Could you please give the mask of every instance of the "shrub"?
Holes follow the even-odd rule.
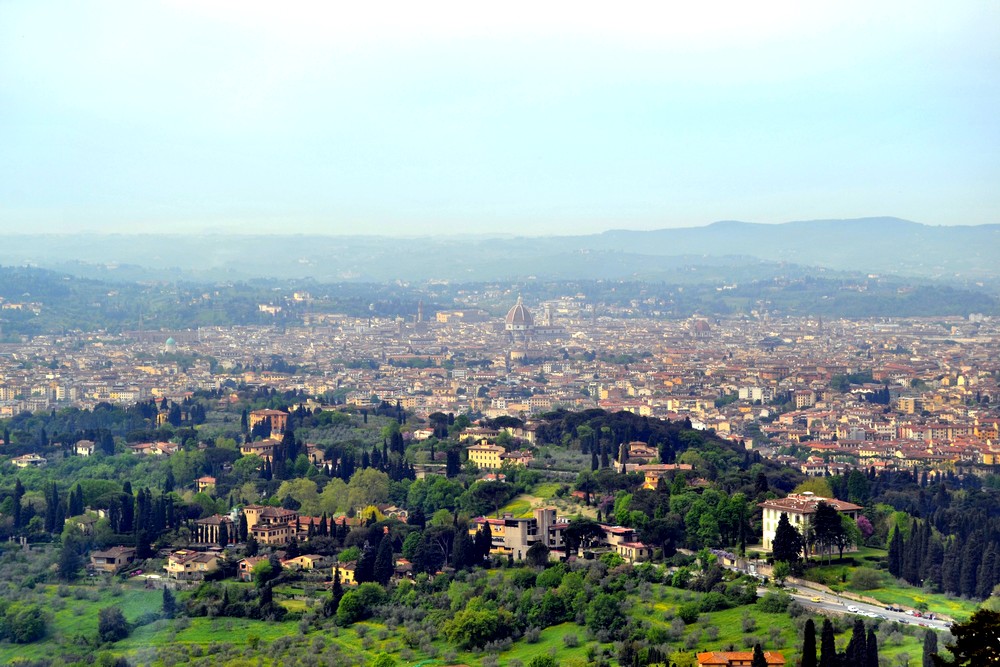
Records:
[[[700,613],[700,605],[696,602],[690,602],[680,605],[677,610],[677,615],[685,624],[689,625],[696,622]]]
[[[700,606],[702,612],[711,612],[725,610],[732,606],[730,601],[722,594],[715,592],[710,592],[703,597]]]
[[[851,582],[854,587],[863,590],[871,590],[881,587],[881,576],[878,571],[869,567],[859,567],[854,570],[851,575]]]
[[[573,633],[570,633],[563,635],[562,639],[564,644],[567,648],[574,648],[579,646],[579,639],[577,635]]]
[[[47,620],[46,616],[40,607],[33,605],[27,605],[20,603],[16,603],[9,606],[0,621],[0,638],[8,638],[12,643],[22,644],[34,642],[44,637],[47,631]]]
[[[783,592],[777,593],[770,591],[757,602],[757,607],[762,611],[772,613],[785,613],[792,601],[791,595]]]
[[[109,607],[99,610],[98,636],[102,642],[115,642],[127,637],[130,630],[129,626],[120,608],[116,607]]]

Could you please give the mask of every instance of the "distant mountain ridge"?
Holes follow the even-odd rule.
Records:
[[[8,235],[0,246],[0,265],[30,264],[103,279],[181,280],[185,279],[242,280],[258,277],[311,278],[322,281],[446,280],[473,281],[527,278],[573,279],[577,278],[638,279],[687,282],[705,269],[714,281],[733,276],[744,280],[786,270],[785,266],[821,267],[825,270],[888,274],[969,284],[1000,282],[1000,225],[966,226],[930,226],[891,217],[800,221],[779,224],[721,221],[702,227],[650,230],[610,230],[596,235],[476,238],[445,236],[409,238],[310,235],[54,234]]]

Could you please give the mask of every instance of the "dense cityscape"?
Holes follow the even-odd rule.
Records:
[[[513,291],[470,291],[450,307],[427,312],[419,299],[413,316],[362,317],[301,307],[298,322],[169,330],[71,331],[4,342],[0,362],[0,406],[6,479],[17,479],[0,511],[3,530],[22,547],[5,551],[7,563],[36,552],[52,563],[60,592],[110,576],[117,595],[163,608],[130,620],[116,604],[102,609],[97,638],[86,645],[120,664],[173,664],[176,649],[139,648],[131,634],[161,636],[175,617],[261,619],[247,649],[227,638],[214,649],[236,665],[261,651],[263,631],[279,665],[325,656],[326,664],[405,664],[415,659],[480,660],[482,664],[625,664],[730,665],[763,657],[767,665],[812,664],[804,613],[828,617],[822,634],[853,633],[839,660],[909,661],[911,642],[923,643],[972,610],[945,601],[989,598],[1000,577],[1000,544],[992,527],[956,529],[948,513],[994,484],[1000,409],[998,330],[992,316],[855,319],[772,317],[764,310],[734,317],[651,318],[627,306],[589,303],[581,293],[528,304]],[[410,588],[429,592],[499,566],[520,580],[546,564],[538,579],[588,572],[657,584],[656,600],[680,600],[659,625],[629,618],[636,604],[593,591],[586,599],[540,601],[548,616],[503,602],[488,603],[477,622],[458,614],[423,640],[393,640],[391,606]],[[17,646],[45,640],[64,646],[59,664],[75,664],[75,652],[50,610],[13,606],[6,613],[6,638]],[[352,628],[358,641],[302,650],[267,633],[295,620],[301,638]],[[743,611],[743,634],[723,642],[712,612],[752,603],[760,594],[753,617]],[[797,617],[793,637],[773,629],[768,639],[752,633],[760,613]],[[301,290],[256,306],[265,319],[313,299]],[[561,651],[540,635],[575,621],[588,632],[562,634]],[[917,592],[912,597],[880,596],[888,576]],[[909,523],[929,511],[923,489],[936,489],[931,523]],[[185,640],[182,660],[197,663],[199,640]],[[968,573],[969,549],[985,550],[986,558]],[[486,578],[463,584],[490,600]],[[474,305],[509,302],[505,316]]]
[[[1000,667],[1000,96],[1000,3],[822,2],[395,3],[2,0],[0,8],[0,666],[60,667]]]
[[[662,419],[681,419],[774,457],[788,456],[786,447],[810,454],[807,460],[777,459],[813,476],[840,473],[849,468],[953,470],[964,465],[994,465],[1000,419],[1000,338],[995,319],[983,316],[863,320],[749,317],[674,321],[588,315],[594,311],[572,296],[533,306],[513,306],[504,320],[477,309],[444,310],[410,318],[358,318],[335,314],[315,315],[298,326],[207,327],[175,332],[75,333],[4,344],[0,365],[0,417],[63,407],[91,408],[102,402],[127,404],[166,398],[179,402],[193,392],[242,387],[301,392],[317,399],[363,407],[387,401],[423,418],[434,412],[522,418],[556,409],[624,411]]]

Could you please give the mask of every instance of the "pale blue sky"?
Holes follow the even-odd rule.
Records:
[[[893,215],[930,224],[1000,223],[1000,2],[862,2],[514,3],[72,2],[4,0],[0,2],[0,232],[208,230],[352,233],[568,233],[703,225],[721,219],[778,222],[801,219]]]

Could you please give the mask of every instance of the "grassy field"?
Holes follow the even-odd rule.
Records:
[[[878,589],[863,591],[847,586],[847,590],[868,596],[887,604],[899,605],[915,608],[926,605],[928,610],[941,614],[945,614],[957,621],[964,622],[980,605],[974,601],[936,593],[928,593],[919,588],[898,582],[885,583]]]
[[[876,589],[862,589],[852,585],[850,573],[853,566],[847,563],[839,563],[835,561],[832,565],[813,566],[806,571],[805,578],[828,586],[833,590],[839,592],[846,591],[873,598],[885,604],[891,604],[911,608],[922,608],[925,604],[927,609],[936,613],[946,615],[958,621],[965,621],[979,606],[977,602],[948,595],[928,592],[895,579],[885,571],[881,572],[881,586]],[[874,567],[877,562],[885,556],[885,550],[868,548],[852,554],[855,566]]]
[[[596,515],[596,509],[555,497],[556,491],[563,485],[557,482],[544,482],[537,485],[528,493],[518,495],[500,509],[500,514],[509,513],[518,518],[531,517],[534,509],[541,506],[556,506],[560,514],[582,514],[590,516]]]
[[[98,627],[98,612],[105,607],[116,606],[120,608],[128,621],[133,622],[146,612],[158,612],[162,606],[162,592],[127,586],[83,586],[63,587],[63,591],[70,593],[63,597],[58,594],[59,587],[39,585],[32,592],[41,599],[52,615],[48,641],[25,645],[0,644],[0,663],[7,664],[16,658],[27,659],[39,659],[51,656],[51,644],[55,642],[68,645],[81,636],[88,638],[96,636]]]
[[[128,638],[108,648],[115,654],[129,655],[145,664],[158,650],[186,646],[207,650],[210,645],[229,645],[235,651],[246,651],[258,642],[262,651],[280,638],[294,653],[321,639],[329,650],[339,650],[346,660],[369,661],[383,651],[393,655],[400,664],[446,665],[451,664],[481,665],[487,654],[457,650],[441,637],[434,641],[432,654],[404,646],[402,633],[373,620],[330,631],[301,627],[297,620],[278,623],[235,618],[198,617],[161,620],[136,628]],[[758,641],[767,649],[781,651],[792,665],[797,658],[801,642],[797,623],[786,613],[766,613],[758,607],[741,607],[703,614],[697,622],[683,627],[679,635],[674,620],[678,606],[701,598],[701,594],[658,584],[632,598],[631,616],[661,630],[681,665],[693,657],[697,650],[743,649]],[[15,659],[40,659],[68,652],[87,654],[96,649],[85,644],[73,644],[76,636],[95,637],[98,609],[117,604],[130,622],[147,612],[159,611],[163,593],[126,585],[121,587],[68,587],[60,598],[55,587],[39,587],[41,594],[57,602],[49,640],[25,646],[0,645],[0,663],[6,664]],[[558,664],[570,667],[584,667],[588,652],[599,647],[612,651],[610,644],[599,645],[584,629],[572,622],[544,629],[536,642],[519,641],[498,655],[501,665],[517,660],[525,664],[538,655],[552,655]],[[879,652],[886,659],[907,652],[912,658],[921,655],[921,640],[914,636],[892,633]],[[293,611],[303,611],[307,606],[305,602],[287,600],[281,603]],[[279,656],[265,656],[262,665],[281,664]],[[847,644],[849,632],[838,635],[838,645]],[[751,617],[753,628],[746,625],[745,617]]]

